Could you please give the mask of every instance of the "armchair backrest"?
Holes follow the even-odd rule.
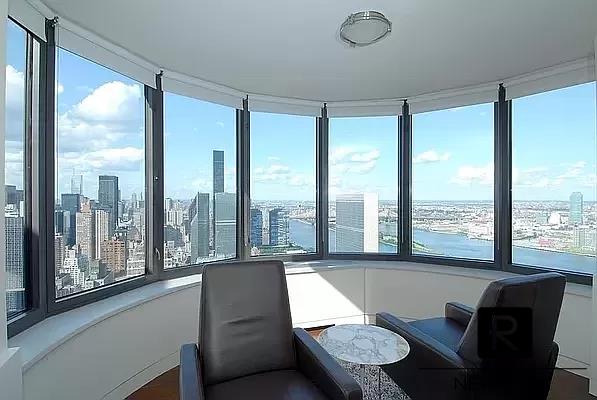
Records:
[[[208,385],[256,373],[284,369],[295,368],[295,358],[291,318],[284,266],[281,261],[248,262],[211,264],[205,267],[202,278],[199,331],[199,345],[204,383]]]
[[[532,358],[516,360],[516,366],[522,368],[549,368],[550,358],[565,287],[566,280],[563,275],[556,273],[540,273],[532,275],[509,278],[498,280],[489,284],[478,303],[477,309],[484,307],[526,307],[532,309]],[[457,351],[459,355],[477,367],[507,365],[513,366],[511,360],[503,360],[481,359],[478,354],[478,310],[473,315],[469,324],[459,344]]]

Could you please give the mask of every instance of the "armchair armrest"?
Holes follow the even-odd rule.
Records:
[[[410,349],[409,357],[417,360],[418,367],[428,369],[465,370],[466,366],[464,360],[454,351],[445,345],[411,325],[403,321],[388,313],[378,313],[376,316],[376,324],[399,334],[409,343]]]
[[[194,344],[186,344],[181,347],[180,356],[179,389],[180,387],[180,400],[204,400],[203,386],[202,377],[199,359],[199,352],[198,345]]]
[[[361,388],[354,378],[349,375],[334,359],[331,355],[324,350],[318,342],[314,339],[303,329],[299,328],[294,328],[294,341],[298,367],[301,372],[314,383],[332,400],[362,400],[362,392]]]
[[[474,308],[468,306],[461,303],[455,302],[449,302],[445,304],[445,317],[453,320],[464,326],[468,326],[469,323],[475,310]]]

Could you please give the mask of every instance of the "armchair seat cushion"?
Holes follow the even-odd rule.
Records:
[[[409,324],[443,344],[455,352],[463,335],[466,328],[453,320],[441,317],[437,318],[426,319],[410,322]]]
[[[327,400],[328,398],[310,381],[299,372],[294,370],[279,370],[251,375],[208,386],[205,388],[205,396],[206,400],[229,400],[233,399],[254,400],[282,399],[287,400]]]

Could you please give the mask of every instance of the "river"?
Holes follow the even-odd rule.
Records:
[[[493,259],[493,242],[476,239],[471,239],[464,235],[433,232],[414,229],[414,241],[423,244],[426,248],[436,251],[434,255],[463,258],[487,260]],[[513,262],[523,265],[531,265],[587,273],[595,273],[597,262],[595,257],[518,247],[513,248]],[[292,242],[310,251],[314,251],[316,226],[295,220],[290,220],[289,234]],[[396,253],[397,246],[379,242],[379,253]],[[329,234],[330,252],[335,252],[335,230],[330,230]],[[381,226],[382,230],[386,227]]]

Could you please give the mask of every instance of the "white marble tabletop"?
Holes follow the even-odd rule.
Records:
[[[382,365],[394,363],[401,360],[407,356],[410,350],[408,342],[401,336],[387,329],[373,325],[356,324],[335,325],[322,331],[319,337],[319,342],[325,350],[338,359],[348,362],[369,365]]]

